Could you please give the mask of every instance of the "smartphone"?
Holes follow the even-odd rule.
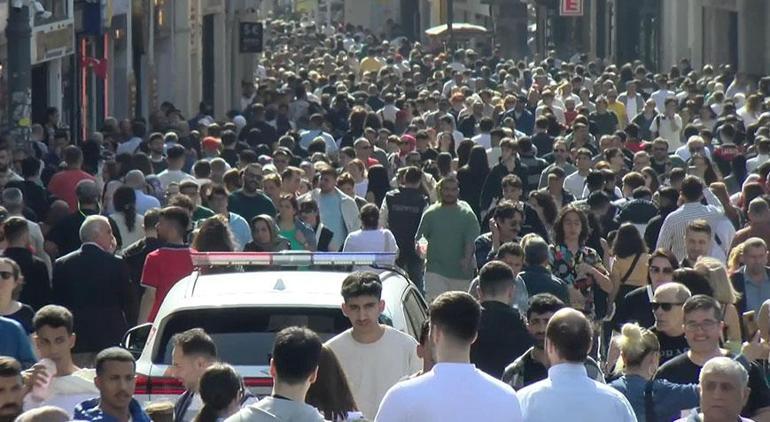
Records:
[[[688,174],[691,175],[696,175],[697,173],[697,167],[695,166],[688,166],[687,171]]]
[[[758,330],[758,325],[756,321],[755,315],[755,311],[751,310],[753,311],[748,311],[743,313],[742,317],[745,330],[748,339],[752,339]]]

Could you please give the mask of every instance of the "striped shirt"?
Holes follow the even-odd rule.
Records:
[[[734,228],[721,209],[711,205],[704,205],[699,202],[693,202],[684,204],[678,209],[667,216],[660,230],[657,247],[669,250],[675,255],[679,262],[686,257],[686,252],[684,236],[688,223],[697,219],[705,219],[711,227],[712,233],[719,237],[717,244],[725,252],[729,247],[735,234]],[[716,248],[712,248],[713,255]],[[716,259],[722,256],[715,256]]]

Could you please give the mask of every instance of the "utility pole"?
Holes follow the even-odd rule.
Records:
[[[447,10],[447,31],[448,41],[447,45],[448,49],[453,49],[454,44],[453,33],[454,11],[454,0],[446,0]]]
[[[12,141],[16,146],[24,145],[28,139],[31,126],[31,29],[29,21],[29,8],[25,5],[18,7],[13,7],[14,1],[9,1],[8,17],[6,30],[8,65],[8,124]]]

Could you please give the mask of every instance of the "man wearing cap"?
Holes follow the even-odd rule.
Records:
[[[146,214],[146,211],[152,208],[159,208],[160,204],[159,200],[153,196],[146,194],[144,191],[146,185],[146,181],[144,175],[141,170],[136,169],[128,172],[125,178],[125,184],[133,189],[134,189],[136,197],[136,213],[142,215]]]
[[[215,137],[211,136],[206,136],[203,140],[201,144],[201,149],[202,155],[201,159],[206,161],[210,161],[219,156],[219,152],[221,145],[221,140]]]
[[[52,258],[62,256],[78,249],[82,243],[79,236],[79,230],[81,225],[87,216],[99,214],[101,211],[99,200],[101,192],[95,181],[89,180],[84,180],[77,184],[75,191],[78,205],[76,211],[64,218],[55,225],[48,234],[45,244],[45,249]],[[117,241],[118,249],[122,244],[117,226],[111,218],[107,217]]]
[[[301,149],[306,151],[311,142],[320,137],[326,143],[326,153],[330,155],[336,154],[338,147],[336,142],[330,133],[324,131],[323,128],[324,119],[323,115],[317,113],[310,116],[308,129],[299,131],[300,138],[299,145]]]

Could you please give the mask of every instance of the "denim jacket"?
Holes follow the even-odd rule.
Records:
[[[699,393],[698,384],[676,384],[657,378],[653,383],[652,391],[656,421],[669,421],[672,414],[678,414],[681,410],[690,409],[698,405],[699,401]],[[609,384],[614,388],[624,394],[630,403],[639,421],[646,421],[645,390],[648,381],[639,375],[625,375]]]

